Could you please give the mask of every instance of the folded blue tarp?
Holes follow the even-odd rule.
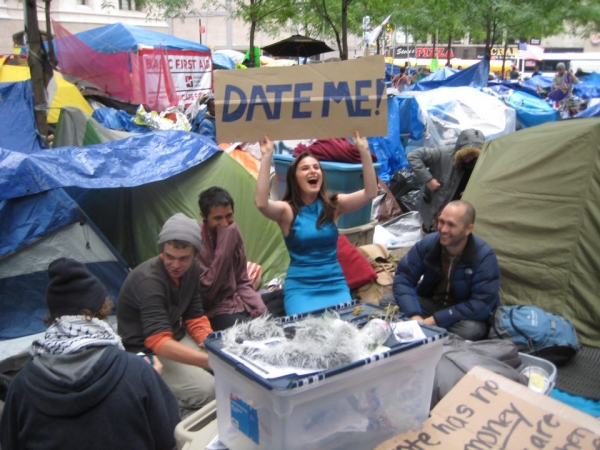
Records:
[[[64,147],[25,154],[0,148],[0,200],[29,195],[60,187],[75,186],[85,188],[131,187],[165,179],[182,172],[204,161],[220,150],[212,141],[197,134],[181,131],[159,131],[86,147]]]

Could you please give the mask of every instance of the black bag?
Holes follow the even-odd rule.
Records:
[[[518,306],[504,306],[497,308],[494,316],[491,337],[507,339],[515,343],[521,352],[541,357],[558,365],[564,365],[575,355],[579,348],[576,331],[571,323],[566,319],[558,315],[547,312],[541,308],[529,305],[522,305]]]

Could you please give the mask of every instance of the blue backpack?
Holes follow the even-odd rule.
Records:
[[[518,306],[500,306],[495,312],[491,336],[510,340],[515,343],[519,350],[524,353],[532,354],[550,361],[558,365],[566,364],[576,353],[579,348],[576,331],[571,323],[566,319],[558,315],[547,312],[537,306],[522,305]]]

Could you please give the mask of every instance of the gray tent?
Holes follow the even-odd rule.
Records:
[[[594,118],[548,123],[493,140],[485,145],[463,196],[474,204],[477,214],[475,232],[488,241],[496,251],[501,269],[501,298],[504,304],[533,304],[570,319],[578,331],[580,343],[600,348],[600,119]]]

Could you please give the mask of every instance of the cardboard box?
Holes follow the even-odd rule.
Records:
[[[452,450],[489,450],[498,449],[515,450],[536,449],[555,450],[600,449],[600,420],[553,399],[538,393],[481,367],[475,367],[438,403],[421,429],[398,435],[378,445],[375,450],[422,450],[429,449]]]

